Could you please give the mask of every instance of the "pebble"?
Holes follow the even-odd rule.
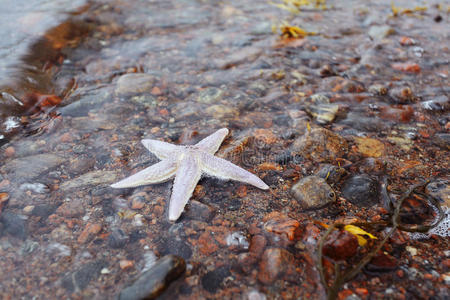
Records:
[[[259,265],[258,280],[263,283],[268,285],[272,284],[275,280],[284,275],[293,266],[294,260],[294,256],[288,251],[284,249],[280,248],[269,248],[264,251]]]
[[[195,220],[204,221],[209,221],[214,217],[215,213],[215,212],[214,208],[208,205],[195,200],[191,200],[187,206],[185,210],[185,217]]]
[[[227,235],[225,239],[227,247],[228,246],[234,246],[238,248],[238,249],[242,249],[247,250],[249,247],[249,243],[247,237],[242,234],[242,232],[234,232],[232,233]]]
[[[97,223],[88,223],[77,239],[78,243],[83,244],[91,240],[100,232],[102,228],[101,224]]]
[[[278,212],[273,212],[266,216],[265,216],[264,220],[268,220],[264,224],[264,228],[266,231],[275,233],[281,235],[285,235],[288,239],[292,241],[295,237],[297,233],[297,229],[299,228],[300,224],[299,222],[289,217]]]
[[[114,228],[108,237],[108,242],[107,242],[109,247],[116,249],[124,247],[128,242],[129,238],[121,229],[115,228]]]
[[[25,216],[19,215],[9,212],[3,212],[0,216],[0,221],[3,225],[3,230],[11,235],[22,239],[25,240],[28,235],[27,225]]]
[[[310,131],[308,131],[302,136],[296,139],[291,147],[293,153],[298,154],[307,159],[317,162],[331,162],[343,156],[347,151],[348,146],[346,140],[339,135],[329,130],[322,128],[315,128]]]
[[[357,145],[358,152],[359,152],[364,155],[370,157],[374,157],[376,158],[382,156],[384,153],[385,147],[383,143],[376,139],[363,137],[354,137],[355,141]]]
[[[133,73],[127,74],[121,76],[116,83],[116,87],[115,91],[116,95],[120,96],[124,96],[143,93],[150,92],[154,85],[157,79],[155,76],[149,74],[137,73]]]
[[[316,209],[321,208],[330,203],[334,202],[336,199],[336,194],[323,178],[316,176],[308,176],[303,178],[298,182],[291,188],[291,192],[299,203],[302,208],[306,210],[311,209]]]
[[[446,206],[450,207],[450,186],[448,181],[442,180],[438,180],[430,182],[427,186],[426,185],[425,191],[427,194],[445,203]]]
[[[344,198],[345,198],[353,204],[362,207],[368,207],[378,203],[379,196],[378,185],[376,181],[366,174],[362,174],[360,175],[355,175],[347,179],[343,185],[341,191]]]
[[[64,288],[70,292],[72,292],[85,289],[92,280],[96,278],[101,274],[101,270],[107,266],[107,262],[101,259],[96,261],[90,262],[83,265],[76,271],[70,273],[63,277],[61,283]]]
[[[77,218],[83,216],[85,212],[84,204],[82,200],[82,199],[77,198],[73,200],[69,199],[66,199],[64,203],[56,210],[57,214],[58,214],[67,218]]]
[[[120,269],[125,270],[130,269],[134,267],[134,261],[130,260],[121,260],[120,259],[119,264]]]
[[[226,266],[221,266],[223,267],[219,267],[212,271],[206,273],[201,279],[202,287],[206,290],[211,293],[215,293],[221,286],[223,280],[231,274],[228,267]]]
[[[68,170],[71,175],[78,175],[83,174],[87,172],[92,168],[93,168],[96,162],[94,158],[90,157],[78,157],[75,159],[71,159],[69,162],[68,166]]]
[[[64,163],[66,161],[63,157],[53,154],[40,154],[31,156],[18,158],[10,161],[5,164],[1,169],[16,181],[21,182],[25,182],[34,179],[39,176],[51,170]]]
[[[163,254],[163,255],[168,254],[173,254],[177,256],[179,256],[186,260],[188,260],[192,255],[192,251],[190,245],[184,241],[174,238],[169,238],[163,241],[162,241],[158,248],[159,252]],[[212,243],[212,241],[209,242]]]
[[[357,251],[358,247],[358,241],[356,236],[345,230],[334,230],[328,237],[328,238],[324,244],[323,249],[323,254],[337,261],[341,260],[345,260],[355,255]]]
[[[33,208],[31,212],[32,215],[34,216],[38,216],[45,219],[49,216],[55,211],[57,207],[56,205],[48,204],[40,204],[38,205],[32,206]],[[26,212],[25,208],[24,207],[24,212]]]
[[[338,183],[341,179],[347,175],[348,173],[344,168],[336,166],[329,164],[325,164],[320,167],[320,169],[316,172],[316,176],[323,178],[326,182],[330,184],[334,184]]]
[[[186,266],[184,259],[180,257],[172,255],[167,255],[158,260],[149,270],[142,273],[132,284],[121,291],[118,297],[119,300],[155,299],[159,295],[168,287],[170,283],[176,279],[185,272]]]

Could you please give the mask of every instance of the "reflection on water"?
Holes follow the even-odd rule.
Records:
[[[17,1],[10,1],[2,0],[0,15],[0,125],[0,133],[6,135],[11,134],[11,127],[3,122],[12,115],[27,113],[30,107],[34,105],[33,101],[27,101],[27,95],[34,92],[49,93],[55,90],[53,78],[55,72],[51,70],[52,66],[61,63],[64,57],[60,50],[67,47],[69,42],[73,42],[74,38],[80,37],[86,26],[83,26],[70,15],[81,8],[85,0],[69,1],[63,0],[53,1],[49,0]]]

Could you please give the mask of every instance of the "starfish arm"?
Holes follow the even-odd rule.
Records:
[[[196,161],[193,157],[186,157],[182,160],[181,160],[178,168],[174,182],[173,189],[169,205],[169,221],[176,221],[180,216],[183,211],[185,206],[193,193],[194,189],[201,177],[201,170],[198,165]]]
[[[203,139],[194,146],[196,146],[202,150],[211,154],[214,154],[219,148],[221,144],[229,132],[227,128],[223,128]]]
[[[141,141],[145,148],[146,148],[160,159],[162,160],[167,158],[173,155],[173,153],[178,151],[179,148],[180,147],[169,143],[157,140],[149,139],[145,139]]]
[[[207,174],[211,176],[226,180],[232,180],[244,182],[265,190],[270,188],[258,177],[242,168],[235,165],[230,162],[218,157],[212,155],[207,153],[202,153],[201,159],[202,167],[203,171]]]
[[[139,172],[116,183],[111,185],[111,187],[116,188],[126,188],[139,186],[149,184],[160,183],[168,180],[175,174],[177,167],[176,161],[165,159]]]

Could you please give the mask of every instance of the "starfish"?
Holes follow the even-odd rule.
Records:
[[[161,161],[131,176],[111,185],[114,188],[124,188],[135,187],[143,185],[161,183],[169,180],[175,176],[171,198],[169,204],[169,221],[175,221],[179,218],[192,194],[195,187],[203,174],[215,177],[224,180],[235,180],[250,184],[264,190],[270,189],[262,180],[255,175],[228,161],[218,157],[214,156],[225,138],[229,132],[227,128],[222,128],[194,145],[175,145],[157,140],[147,139],[142,140],[143,145],[150,151],[156,155]]]

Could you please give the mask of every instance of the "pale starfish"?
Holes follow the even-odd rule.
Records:
[[[126,188],[158,183],[164,182],[175,176],[174,184],[169,206],[169,220],[174,221],[179,218],[192,194],[195,187],[203,174],[219,178],[225,180],[235,180],[250,184],[265,190],[269,188],[262,180],[253,174],[221,158],[214,156],[224,139],[229,133],[228,129],[222,128],[194,145],[190,146],[179,146],[156,140],[146,139],[142,140],[143,145],[150,151],[156,155],[161,161],[131,176],[112,185],[113,188]]]

